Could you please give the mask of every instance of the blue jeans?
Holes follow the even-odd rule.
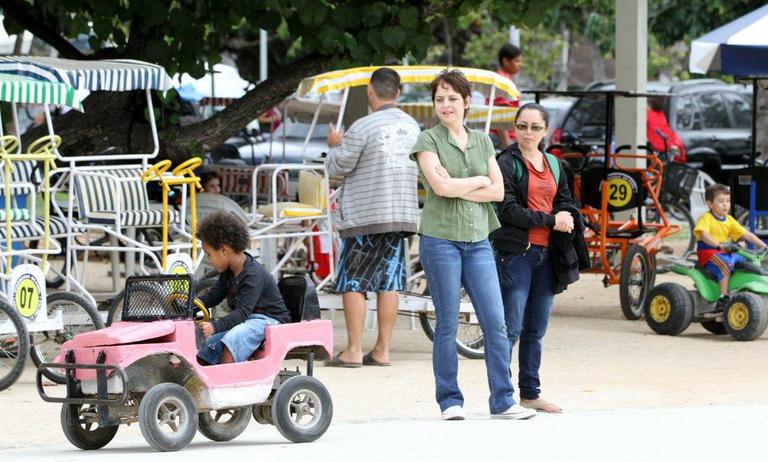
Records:
[[[554,271],[549,249],[540,246],[532,245],[523,255],[517,255],[498,253],[496,257],[504,306],[510,354],[519,338],[519,368],[518,381],[521,399],[533,400],[538,398],[541,393],[539,371],[541,363],[543,338],[546,332],[554,301],[553,287]]]
[[[199,357],[211,365],[220,364],[224,345],[230,352],[235,362],[246,361],[261,344],[265,339],[267,326],[280,325],[279,321],[269,316],[262,314],[251,314],[243,323],[236,325],[229,330],[216,333],[210,336],[198,353]]]
[[[456,343],[461,286],[465,288],[471,300],[484,335],[485,360],[490,391],[489,405],[491,414],[502,413],[514,404],[513,389],[509,374],[509,347],[504,320],[503,306],[493,254],[487,239],[476,243],[456,242],[422,235],[419,245],[420,259],[426,274],[429,289],[435,309],[436,322],[433,345],[433,368],[436,384],[436,398],[441,410],[457,405],[463,405],[464,400],[457,381],[458,361]]]

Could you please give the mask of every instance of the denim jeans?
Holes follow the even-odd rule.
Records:
[[[433,368],[436,384],[436,398],[441,410],[457,405],[463,405],[464,399],[457,382],[458,362],[456,343],[461,286],[465,288],[471,300],[484,335],[485,360],[490,391],[489,405],[492,415],[503,412],[515,404],[509,370],[509,347],[504,319],[503,306],[493,254],[487,239],[476,243],[457,242],[422,235],[419,245],[420,259],[426,274],[429,289],[435,309],[436,323],[433,344]]]
[[[541,393],[539,371],[541,363],[543,338],[546,332],[554,301],[553,287],[554,271],[549,249],[540,246],[532,245],[523,255],[515,255],[498,253],[496,257],[504,306],[507,331],[511,355],[515,344],[519,340],[519,365],[518,384],[520,388],[520,398],[529,400],[537,399]]]
[[[229,350],[235,362],[246,361],[263,342],[266,336],[266,327],[281,324],[278,320],[264,314],[256,313],[250,315],[245,321],[226,331],[216,333],[210,336],[198,353],[198,356],[211,365],[220,364],[224,345]]]

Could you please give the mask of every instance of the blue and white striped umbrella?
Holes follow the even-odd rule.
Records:
[[[0,57],[0,73],[17,75],[39,80],[66,84],[78,90],[99,91],[119,91],[142,90],[148,89],[166,91],[172,87],[171,80],[162,66],[156,65],[134,60],[103,60],[85,61],[42,57],[20,56]]]
[[[689,70],[693,73],[705,73],[711,70],[719,70],[725,74],[743,77],[753,77],[768,76],[768,4],[719,28],[693,41],[689,62]]]

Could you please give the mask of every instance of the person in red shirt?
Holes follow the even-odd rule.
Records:
[[[677,134],[670,127],[664,111],[664,99],[660,97],[648,97],[647,122],[647,136],[648,144],[657,152],[664,152],[667,150],[677,149],[677,152],[673,159],[670,154],[668,161],[682,163],[686,163],[686,155],[684,145]]]
[[[510,43],[506,43],[499,49],[498,56],[499,67],[496,72],[501,75],[511,80],[519,73],[523,66],[523,61],[522,52],[520,48]],[[510,145],[515,138],[514,130],[491,130],[491,134],[498,136],[500,145],[502,149]],[[494,98],[494,106],[511,107],[519,107],[519,101],[511,100],[501,97]]]

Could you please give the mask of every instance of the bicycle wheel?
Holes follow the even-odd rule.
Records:
[[[484,336],[478,320],[474,312],[468,313],[460,312],[456,338],[457,352],[463,356],[470,359],[482,359],[484,356]],[[434,311],[421,311],[419,315],[420,324],[426,335],[432,342],[434,339],[434,332],[436,320]],[[470,302],[469,298],[463,288],[461,290],[461,302]],[[422,295],[429,296],[429,289],[425,285]]]
[[[29,336],[27,331],[25,322],[18,312],[4,301],[0,300],[0,390],[7,388],[17,381],[23,371],[29,348]]]
[[[58,353],[63,343],[71,339],[78,334],[103,328],[104,323],[97,310],[86,298],[79,294],[66,292],[51,293],[47,298],[47,312],[49,317],[54,317],[57,310],[63,310],[64,324],[62,330],[50,331],[38,331],[30,333],[32,344],[30,350],[30,356],[34,364],[39,367],[43,363],[52,361]],[[64,373],[50,369],[45,369],[42,374],[55,383],[62,384],[66,383],[66,378]]]

